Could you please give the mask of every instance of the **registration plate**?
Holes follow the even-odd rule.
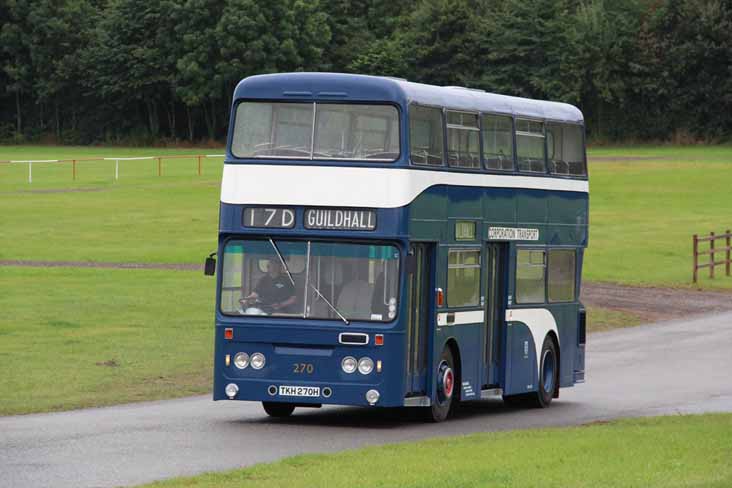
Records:
[[[280,385],[279,388],[279,395],[282,396],[310,397],[320,397],[320,387],[298,386],[290,386]]]

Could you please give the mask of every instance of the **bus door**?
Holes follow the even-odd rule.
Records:
[[[426,394],[427,390],[426,384],[428,357],[428,345],[431,316],[429,312],[429,299],[432,295],[430,291],[430,284],[432,277],[432,253],[433,247],[423,243],[415,243],[410,246],[410,254],[414,256],[414,268],[412,273],[407,276],[407,298],[408,302],[406,372],[406,391],[408,395]]]
[[[487,243],[485,254],[486,267],[484,291],[486,300],[485,323],[483,338],[483,344],[484,386],[497,385],[499,380],[500,346],[502,338],[506,298],[506,275],[508,251],[506,243]]]

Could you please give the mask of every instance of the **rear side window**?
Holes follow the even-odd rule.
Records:
[[[546,173],[546,164],[544,124],[541,122],[522,119],[516,120],[516,133],[517,155],[518,167],[519,171],[527,172]]]
[[[576,259],[576,253],[574,249],[553,249],[548,251],[548,296],[549,302],[567,302],[574,301],[575,297],[575,281]]]
[[[469,113],[447,111],[447,126],[448,148],[447,153],[449,166],[476,169],[480,169],[479,129],[478,124],[478,115]]]
[[[448,256],[448,278],[447,297],[448,307],[456,307],[475,306],[479,305],[480,285],[480,273],[481,269],[480,254],[480,250],[450,250]]]
[[[517,253],[516,282],[516,303],[520,304],[533,303],[543,303],[545,299],[546,252],[544,250],[528,249],[519,249]]]
[[[569,176],[586,176],[586,167],[584,153],[582,127],[575,125],[551,123],[547,125],[547,148],[550,173]]]
[[[438,108],[424,107],[417,105],[411,105],[409,109],[410,125],[410,155],[412,164],[439,166],[443,164],[444,144],[442,116],[442,110]]]
[[[514,166],[513,151],[513,126],[512,117],[492,115],[484,115],[482,123],[483,130],[482,134],[483,140],[483,155],[485,163],[487,169],[512,171]]]

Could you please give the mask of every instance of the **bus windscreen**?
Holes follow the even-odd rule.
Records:
[[[396,160],[400,154],[399,135],[399,116],[396,107],[389,105],[317,103],[242,102],[237,106],[232,144],[232,154],[239,158],[309,159],[324,160],[350,160],[388,162]]]
[[[395,246],[328,242],[265,240],[229,240],[224,249],[220,310],[226,315],[273,316],[297,318],[388,322],[395,318],[398,305],[399,252]]]

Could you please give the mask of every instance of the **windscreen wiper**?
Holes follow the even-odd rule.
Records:
[[[279,259],[281,264],[293,286],[295,286],[295,283],[291,273],[289,269],[278,248],[272,238],[269,238],[269,241],[276,253]]]
[[[350,325],[349,321],[342,314],[337,308],[328,301],[325,297],[314,285],[309,283],[310,286],[318,295],[343,321],[346,325]]]

